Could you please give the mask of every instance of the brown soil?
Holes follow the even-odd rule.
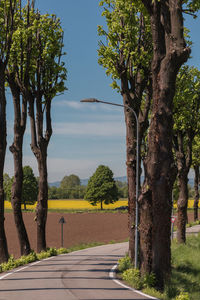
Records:
[[[61,247],[61,225],[59,221],[62,216],[65,218],[66,224],[63,225],[64,247],[69,247],[81,244],[81,243],[100,242],[107,243],[111,241],[124,241],[128,236],[127,214],[118,212],[119,213],[76,213],[72,214],[64,213],[55,213],[49,212],[48,215],[46,231],[47,233],[47,243],[48,247],[54,247],[58,248]],[[13,255],[17,258],[20,256],[19,243],[12,213],[5,213],[5,226],[9,253]],[[35,214],[27,211],[23,216],[32,249],[36,250],[36,223],[34,220]]]
[[[66,224],[63,225],[64,241],[64,247],[69,247],[81,244],[81,243],[100,242],[107,243],[111,241],[124,241],[128,236],[128,218],[126,213],[76,213],[72,214],[66,213],[57,213],[49,212],[48,215],[46,231],[47,233],[47,243],[48,247],[54,247],[58,248],[61,247],[61,225],[59,221],[62,216],[65,218]],[[9,253],[13,255],[17,258],[20,256],[19,243],[12,213],[5,213],[5,226]],[[25,212],[23,215],[29,238],[32,249],[36,251],[36,223],[34,220],[35,214],[31,212]],[[189,222],[193,221],[193,213],[192,211],[188,213],[188,220]]]

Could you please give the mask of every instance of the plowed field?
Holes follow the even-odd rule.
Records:
[[[47,247],[61,247],[61,224],[58,222],[63,215],[67,223],[63,225],[64,247],[74,246],[82,243],[99,242],[107,243],[111,241],[124,241],[128,237],[127,214],[118,212],[119,213],[75,213],[71,214],[65,213],[59,213],[49,212],[48,215],[46,231],[47,235]],[[19,245],[13,215],[12,213],[5,213],[5,224],[8,247],[9,253],[13,255],[17,258],[20,254]],[[36,222],[34,221],[35,213],[27,212],[23,214],[24,221],[26,226],[32,249],[36,250]]]

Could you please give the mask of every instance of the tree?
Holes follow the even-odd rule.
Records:
[[[97,203],[101,203],[101,211],[103,208],[103,203],[108,204],[116,202],[118,199],[118,192],[117,187],[113,178],[113,173],[109,168],[109,167],[102,165],[100,165],[96,170],[94,174],[89,179],[85,194],[84,199],[88,201],[93,205],[97,205]]]
[[[7,143],[6,136],[7,132],[6,125],[6,107],[5,84],[5,75],[6,69],[9,59],[12,42],[12,37],[14,29],[15,19],[15,15],[18,5],[18,1],[16,0],[10,1],[12,0],[2,0],[0,3],[0,263],[8,260],[9,255],[8,254],[7,240],[6,239],[4,224],[4,198],[3,175],[5,159],[5,155]]]
[[[81,186],[80,179],[77,175],[72,174],[68,176],[66,176],[65,175],[60,184],[60,193],[62,194],[62,198],[68,199],[72,199],[76,198],[76,199],[80,198],[80,194],[79,196],[81,190]]]
[[[186,239],[187,205],[188,207],[188,175],[192,162],[192,147],[195,136],[200,134],[200,121],[199,123],[200,115],[200,71],[196,68],[187,66],[181,67],[181,69],[177,77],[176,84],[176,91],[174,99],[174,106],[173,110],[174,116],[173,143],[175,152],[178,175],[179,196],[177,203],[178,212],[177,225],[177,239],[179,243],[185,243]]]
[[[200,175],[199,171],[200,165],[200,140],[198,135],[194,138],[193,142],[192,151],[192,165],[195,173],[194,182],[194,188],[195,192],[194,201],[194,221],[198,220],[198,213],[199,195],[199,187]]]
[[[12,199],[11,199],[16,227],[18,235],[21,251],[21,255],[28,255],[31,251],[30,245],[23,218],[21,209],[22,197],[23,169],[22,161],[23,157],[22,153],[24,132],[25,132],[27,116],[27,99],[23,96],[20,88],[29,80],[29,71],[31,56],[31,38],[30,34],[31,18],[30,16],[33,11],[33,0],[32,3],[32,10],[28,1],[26,8],[22,8],[20,0],[20,6],[17,13],[17,17],[18,21],[13,35],[13,39],[9,61],[6,73],[7,80],[13,97],[14,115],[14,137],[12,145],[9,148],[13,155],[14,163],[14,177],[12,189]]]
[[[139,120],[139,145],[141,145],[145,132],[148,127],[148,116],[152,97],[151,80],[152,41],[150,27],[150,19],[144,7],[138,1],[128,0],[105,0],[99,2],[104,9],[102,15],[106,18],[107,30],[104,30],[102,26],[98,27],[99,35],[105,37],[105,43],[100,42],[98,51],[99,57],[99,64],[103,66],[106,70],[106,74],[111,76],[113,81],[111,86],[119,91],[123,98],[123,104],[132,108],[135,112]],[[126,129],[126,157],[128,188],[129,222],[129,254],[133,262],[136,253],[134,253],[135,235],[135,212],[136,180],[136,121],[134,115],[129,109],[124,110]]]
[[[31,148],[36,158],[38,164],[39,178],[39,190],[36,210],[37,230],[37,251],[39,252],[46,249],[46,225],[48,205],[47,206],[48,194],[47,167],[47,149],[52,134],[51,111],[51,104],[54,97],[65,90],[66,70],[62,61],[63,36],[63,32],[60,21],[55,15],[41,15],[37,12],[33,23],[32,38],[33,43],[32,45],[31,72],[30,80],[25,87],[25,96],[28,97],[30,123],[31,131]],[[36,116],[35,113],[35,107],[36,109]]]
[[[80,186],[80,178],[76,175],[72,174],[68,176],[64,176],[64,177],[61,182],[60,185],[61,188],[63,189],[67,189],[74,188],[78,186]]]
[[[183,1],[179,0],[156,0],[152,1],[146,0],[139,1],[144,4],[150,16],[153,48],[152,73],[153,102],[152,107],[152,112],[148,137],[148,146],[147,155],[144,163],[145,175],[145,179],[140,199],[141,209],[140,214],[141,264],[142,272],[154,271],[157,279],[157,287],[161,289],[164,287],[164,282],[169,279],[171,271],[171,259],[170,240],[172,199],[171,199],[173,184],[176,176],[176,172],[172,150],[173,112],[173,100],[175,92],[175,87],[176,77],[182,64],[186,62],[189,57],[190,49],[186,44],[183,31]]]
[[[3,176],[4,184],[4,188],[5,200],[6,200],[10,201],[11,197],[11,190],[13,182],[13,179],[11,178],[10,177],[6,172]]]
[[[24,166],[23,169],[23,181],[22,198],[22,202],[24,205],[25,210],[27,204],[33,205],[37,200],[38,190],[38,182],[35,176],[34,175],[32,168],[29,166]]]

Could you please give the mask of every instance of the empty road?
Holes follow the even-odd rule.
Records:
[[[25,266],[7,273],[0,274],[0,300],[75,300],[85,300],[94,299],[103,300],[112,299],[114,300],[119,299],[123,300],[128,299],[155,299],[126,288],[113,280],[111,269],[117,262],[119,258],[124,256],[127,251],[128,243],[120,243],[92,248],[54,257]]]

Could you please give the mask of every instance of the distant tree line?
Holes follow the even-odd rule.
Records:
[[[68,176],[64,176],[60,183],[60,187],[53,186],[49,186],[48,194],[48,198],[51,199],[84,199],[88,188],[88,186],[82,185],[81,186],[81,181],[79,177],[76,175],[72,174]],[[116,181],[115,181],[117,192],[118,198],[127,198],[128,194],[128,187],[126,182]],[[103,174],[103,171],[109,167],[103,166],[103,168],[100,168],[100,173]]]

